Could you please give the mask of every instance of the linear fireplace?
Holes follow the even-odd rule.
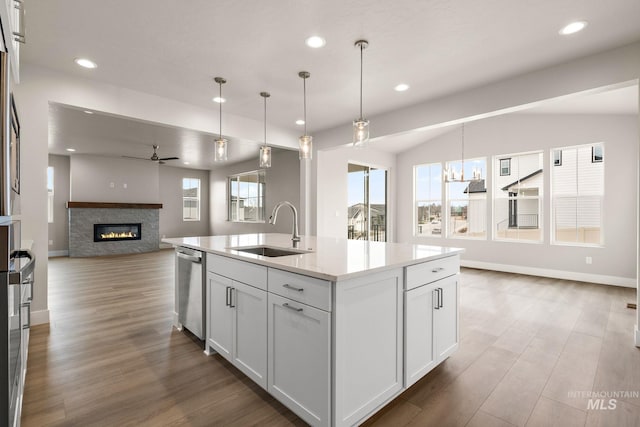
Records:
[[[141,223],[128,223],[126,224],[94,224],[94,242],[120,241],[125,240],[141,240]]]

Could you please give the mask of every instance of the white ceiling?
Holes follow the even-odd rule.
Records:
[[[68,73],[217,110],[211,98],[218,93],[212,77],[224,76],[229,82],[223,87],[226,112],[262,121],[262,102],[259,91],[270,91],[269,112],[270,123],[295,129],[294,121],[302,116],[302,80],[296,75],[301,69],[312,72],[307,84],[309,133],[349,123],[358,116],[359,52],[352,44],[362,37],[371,43],[364,56],[364,116],[371,116],[639,40],[640,0],[561,0],[516,1],[510,0],[402,0],[390,1],[296,0],[244,1],[110,0],[54,0],[28,3],[28,40],[22,52],[22,61]],[[561,26],[578,18],[590,22],[585,31],[568,37],[557,34]],[[161,142],[161,156],[178,155],[186,158],[190,148]],[[303,40],[314,33],[327,39],[325,48],[314,50],[306,47]],[[99,63],[96,70],[81,69],[72,62],[75,57],[88,57]],[[407,92],[397,93],[392,88],[401,81],[412,86]],[[109,143],[122,153],[129,137],[122,135],[122,141]],[[146,134],[131,143],[149,146],[153,143]],[[53,123],[61,139],[67,126]],[[51,150],[59,149],[54,137]],[[141,146],[137,156],[146,151]]]

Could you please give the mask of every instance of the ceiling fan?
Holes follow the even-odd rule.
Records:
[[[123,156],[121,157],[129,158],[145,160],[149,160],[152,161],[157,162],[160,164],[165,164],[165,161],[172,160],[179,160],[179,157],[168,157],[160,158],[157,153],[157,148],[158,150],[159,146],[154,144],[153,147],[153,153],[150,158],[145,158],[129,156]]]

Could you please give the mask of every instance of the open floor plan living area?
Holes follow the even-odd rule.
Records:
[[[640,427],[640,93],[640,2],[635,0],[539,2],[419,0],[387,2],[324,0],[235,2],[0,0],[0,297],[0,427],[127,426],[501,427],[526,426]]]

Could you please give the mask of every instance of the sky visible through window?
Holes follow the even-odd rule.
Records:
[[[348,206],[352,206],[358,203],[364,203],[364,172],[352,172],[348,174]],[[385,204],[385,173],[372,173],[369,175],[370,197],[370,204]]]

